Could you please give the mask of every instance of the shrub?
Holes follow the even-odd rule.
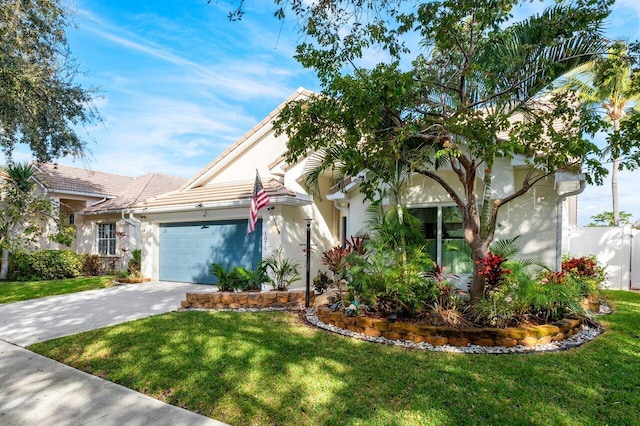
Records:
[[[301,279],[298,270],[300,266],[299,262],[283,257],[283,251],[282,246],[272,252],[270,256],[263,260],[262,264],[264,265],[266,271],[270,272],[269,280],[274,288],[281,291],[286,290],[293,283]]]
[[[99,255],[95,254],[85,254],[82,258],[82,262],[81,271],[83,275],[88,276],[94,276],[101,275],[104,268]]]
[[[210,273],[218,280],[216,284],[218,287],[219,291],[234,291],[236,287],[236,279],[232,274],[233,269],[229,263],[226,266],[219,263],[212,263],[209,268]]]
[[[131,275],[135,275],[140,272],[141,268],[141,251],[140,249],[136,249],[131,252],[132,256],[128,263],[129,272]]]
[[[431,260],[421,247],[411,247],[404,250],[393,250],[386,248],[385,243],[377,239],[370,239],[367,243],[368,254],[364,256],[353,253],[349,255],[349,267],[347,271],[348,282],[347,287],[361,303],[368,305],[372,310],[382,316],[387,316],[394,314],[413,316],[433,300],[433,283],[425,278],[424,272],[431,264]]]
[[[18,281],[43,280],[49,280],[79,277],[82,266],[82,261],[79,255],[69,250],[42,250],[32,253],[25,253],[23,252],[14,254],[12,263],[11,278]]]
[[[508,260],[504,257],[489,251],[486,257],[476,262],[478,264],[477,273],[485,278],[485,295],[488,295],[492,291],[496,291],[502,282],[505,275],[511,272],[502,265]]]
[[[607,275],[603,267],[599,265],[595,256],[584,256],[586,257],[573,258],[563,257],[562,270],[564,274],[574,280],[579,287],[580,294],[584,297],[591,296],[596,297],[600,297],[600,289],[606,285]]]

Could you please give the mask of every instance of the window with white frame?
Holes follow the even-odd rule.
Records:
[[[101,255],[116,255],[116,223],[104,223],[102,224],[98,224],[98,236],[97,240],[98,244],[98,253]]]
[[[461,215],[457,206],[435,206],[423,208],[410,208],[409,212],[420,219],[424,226],[424,232],[428,243],[427,247],[431,258],[441,266],[446,267],[446,272],[461,274],[473,273],[473,261],[469,245],[465,241]]]

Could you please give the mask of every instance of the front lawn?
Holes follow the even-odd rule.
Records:
[[[0,282],[0,304],[9,303],[48,296],[64,294],[109,287],[111,284],[112,277],[108,276],[97,276],[95,277],[86,277],[45,281],[5,282]]]
[[[426,352],[373,344],[342,337],[301,324],[295,315],[287,313],[181,312],[166,314],[34,345],[31,350],[167,402],[231,424],[356,425],[505,424],[548,425],[636,424],[640,415],[640,293],[609,292],[617,312],[601,319],[608,332],[587,344],[570,351],[544,354],[472,355]]]

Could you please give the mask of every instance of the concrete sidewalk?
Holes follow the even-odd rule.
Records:
[[[16,345],[25,346],[37,342],[175,310],[188,292],[208,291],[212,287],[177,283],[146,283],[139,285],[129,285],[21,302],[0,306],[0,424],[5,425],[169,425],[223,425],[225,424],[168,404],[38,355]]]

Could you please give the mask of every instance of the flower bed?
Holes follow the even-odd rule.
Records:
[[[181,302],[183,308],[227,309],[254,308],[287,308],[304,307],[305,301],[305,291],[280,291],[258,292],[222,292],[186,293],[186,300]],[[315,296],[312,292],[310,296],[310,303],[313,303]]]
[[[319,320],[343,329],[373,337],[384,337],[391,340],[405,340],[417,343],[425,342],[435,346],[450,345],[460,347],[469,345],[514,347],[518,345],[529,347],[547,344],[553,341],[559,341],[572,336],[581,330],[582,322],[576,319],[564,319],[551,324],[522,327],[494,328],[459,328],[421,324],[397,321],[393,322],[385,319],[362,316],[349,317],[340,311],[334,311],[326,306],[319,306],[316,311]]]

